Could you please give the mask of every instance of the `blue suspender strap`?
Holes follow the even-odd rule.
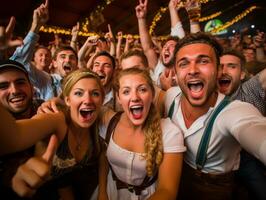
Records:
[[[200,143],[197,153],[196,158],[196,165],[198,170],[200,170],[204,167],[206,160],[207,156],[207,152],[210,139],[214,122],[217,116],[223,108],[229,104],[230,102],[230,101],[229,97],[225,96],[225,98],[224,98],[213,112],[213,113],[210,118],[205,129],[202,137]]]

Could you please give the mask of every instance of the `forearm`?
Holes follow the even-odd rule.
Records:
[[[20,46],[16,48],[15,52],[13,54],[10,58],[11,60],[15,60],[24,63],[30,63],[32,59],[34,54],[34,50],[36,45],[37,44],[39,39],[39,35],[34,32],[31,31],[30,30],[26,36],[23,41],[23,45]]]
[[[115,57],[116,50],[116,46],[114,41],[112,41],[110,45],[110,55],[114,57]]]
[[[105,157],[106,152],[105,151],[101,153],[100,158],[99,176],[99,188],[98,192],[99,196],[102,194],[106,195],[107,193],[107,189],[106,191],[107,185],[107,179],[109,170],[109,166],[106,156]]]
[[[149,50],[152,49],[153,45],[150,34],[149,33],[147,28],[146,19],[141,19],[143,18],[139,19],[138,18],[138,23],[140,39],[142,47],[144,51],[144,52]]]
[[[118,40],[116,47],[116,58],[119,59],[121,55],[121,48],[122,40]]]
[[[179,21],[180,23],[180,19],[177,12],[178,12],[174,7],[170,7],[169,9],[170,15],[171,27],[174,27]]]

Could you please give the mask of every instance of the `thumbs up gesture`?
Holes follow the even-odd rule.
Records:
[[[16,173],[12,179],[12,188],[19,196],[24,197],[31,197],[42,184],[46,181],[50,174],[50,170],[52,163],[53,156],[55,155],[58,144],[58,140],[56,136],[52,135],[46,150],[42,157],[34,157],[30,158],[27,162],[19,166],[17,171]]]

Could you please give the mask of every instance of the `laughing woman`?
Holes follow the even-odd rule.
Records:
[[[51,183],[59,188],[64,188],[62,194],[71,192],[68,197],[74,196],[77,199],[88,199],[91,194],[97,185],[98,181],[98,173],[97,173],[99,157],[103,146],[98,135],[98,117],[104,97],[104,92],[100,80],[96,74],[86,69],[82,69],[74,72],[65,79],[63,85],[63,93],[66,106],[63,112],[37,115],[30,119],[26,120],[14,121],[5,111],[1,110],[0,115],[2,121],[0,121],[1,129],[1,135],[0,154],[10,153],[31,146],[39,140],[50,135],[51,133],[55,133],[60,143],[53,158],[52,169],[51,173],[53,177]],[[28,162],[30,166],[25,170],[26,163],[24,167],[24,171],[18,171],[17,175],[13,179],[13,187],[20,195],[31,194],[34,189],[44,180],[43,173],[40,173],[41,167],[38,168],[39,160],[35,159],[34,161]],[[65,190],[71,186],[72,190]],[[23,181],[18,179],[25,177]]]
[[[126,200],[135,199],[175,199],[177,195],[182,166],[183,153],[185,149],[183,141],[183,137],[179,128],[174,125],[169,119],[160,119],[159,115],[153,105],[154,89],[150,75],[144,70],[132,68],[119,72],[114,83],[115,90],[117,98],[123,109],[123,113],[114,113],[111,111],[104,114],[103,119],[103,125],[100,132],[108,145],[106,155],[105,165],[100,165],[100,174],[98,195],[100,199],[119,200],[120,199]],[[108,174],[109,165],[111,170]]]

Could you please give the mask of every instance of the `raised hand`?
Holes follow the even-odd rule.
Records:
[[[120,31],[117,33],[117,37],[118,41],[122,41],[123,39],[123,33],[124,32]]]
[[[110,42],[115,42],[115,39],[112,31],[111,26],[112,25],[108,24],[108,32],[105,34],[105,38]]]
[[[20,45],[24,42],[23,41],[18,39],[14,40],[11,39],[12,35],[15,25],[16,22],[15,17],[12,16],[10,19],[9,23],[6,28],[2,26],[0,26],[0,50],[7,50],[9,48],[15,47]]]
[[[56,136],[52,135],[46,150],[42,157],[34,157],[30,158],[27,162],[19,166],[18,170],[17,171],[12,180],[12,188],[19,196],[24,197],[31,197],[42,184],[48,179],[50,174],[50,170],[52,163],[53,156],[55,155],[58,144],[58,140]]]
[[[182,0],[170,0],[168,5],[169,9],[176,9],[174,10],[179,9],[183,6],[183,5],[181,1]]]
[[[265,33],[260,31],[257,31],[257,33],[253,38],[253,42],[256,47],[256,48],[260,48],[263,47],[265,40]]]
[[[37,112],[38,114],[45,113],[55,113],[59,112],[59,110],[57,106],[59,105],[60,106],[64,106],[64,101],[58,97],[55,97],[51,99],[47,101],[46,101],[40,105]]]
[[[40,27],[45,24],[48,20],[49,19],[49,15],[48,4],[49,4],[48,0],[46,0],[45,3],[46,4],[41,4],[39,7],[34,10],[33,15],[33,19],[32,23],[31,30],[32,31],[34,32],[39,31]]]
[[[147,8],[148,0],[139,0],[139,5],[137,5],[135,9],[136,11],[136,15],[138,19],[141,19],[146,18],[147,12]]]
[[[80,26],[79,22],[76,22],[78,23],[74,26],[73,27],[71,33],[72,36],[71,41],[76,42],[77,39]]]

